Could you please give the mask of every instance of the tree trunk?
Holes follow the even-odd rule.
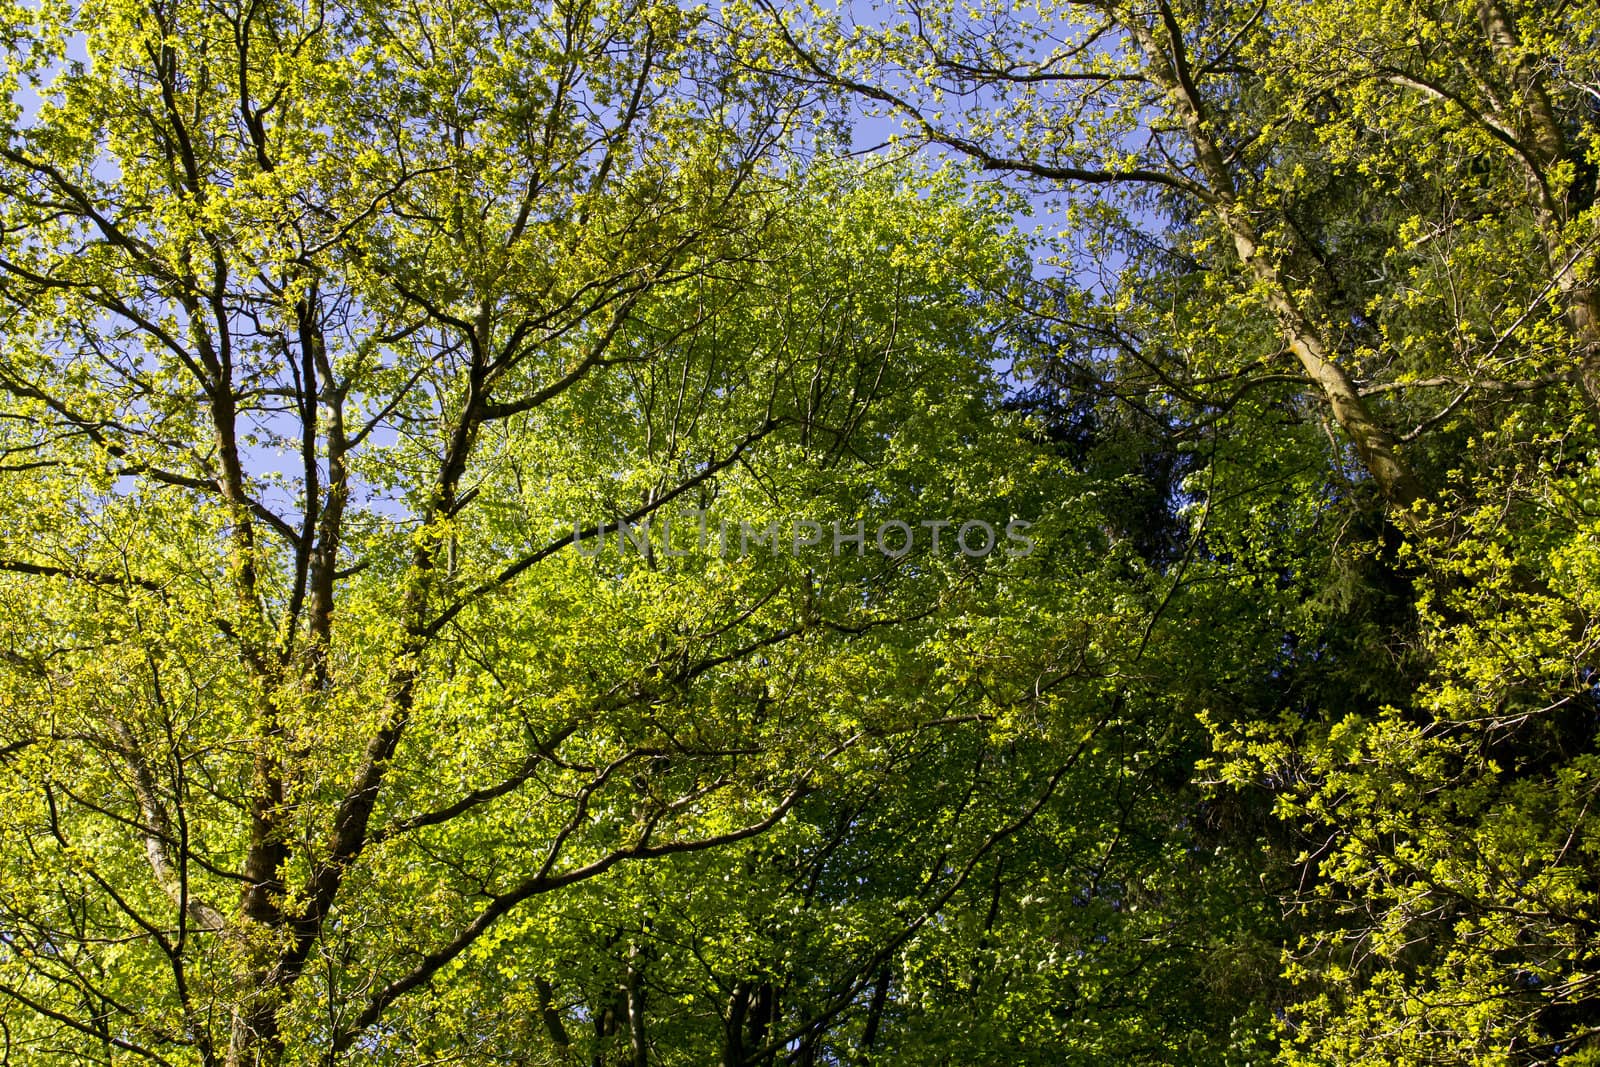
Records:
[[[724,1042],[719,1067],[744,1067],[745,1060],[744,1047],[744,1030],[750,1002],[748,985],[741,980],[734,987],[729,996],[724,1024]]]
[[[1128,28],[1144,51],[1153,78],[1167,90],[1168,96],[1183,123],[1205,182],[1209,208],[1231,237],[1237,257],[1263,291],[1291,352],[1330,405],[1334,419],[1355,447],[1361,461],[1386,498],[1404,508],[1423,496],[1422,486],[1399,457],[1393,435],[1374,418],[1348,373],[1337,363],[1331,348],[1286,284],[1277,257],[1263,248],[1260,234],[1240,196],[1223,152],[1211,135],[1205,106],[1190,76],[1181,33],[1166,2],[1160,5],[1162,29],[1158,32],[1136,17],[1128,18]]]
[[[636,962],[640,954],[639,946],[635,943],[629,946],[627,973],[626,1004],[629,1031],[630,1051],[630,1067],[647,1067],[648,1058],[647,1051],[645,1009],[642,974]]]
[[[1557,189],[1560,164],[1572,163],[1575,176],[1582,173],[1582,153],[1574,151],[1555,113],[1538,67],[1529,61],[1511,15],[1499,0],[1479,0],[1476,14],[1492,54],[1510,82],[1520,113],[1492,121],[1518,142],[1514,155],[1523,172],[1551,273],[1551,284],[1562,296],[1565,316],[1578,344],[1573,375],[1594,410],[1600,411],[1600,292],[1592,278],[1599,262],[1593,242],[1567,232],[1573,215],[1573,188]]]

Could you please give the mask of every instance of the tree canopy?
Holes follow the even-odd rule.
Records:
[[[273,1066],[349,1063],[558,1065],[1573,1064],[1600,1062],[1600,636],[1600,15],[1590,4],[1489,1],[883,3],[849,7],[623,1],[80,0],[0,8],[0,1063]]]

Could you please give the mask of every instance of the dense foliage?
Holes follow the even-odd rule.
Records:
[[[846,9],[658,1],[90,0],[5,4],[0,153],[0,1063],[876,1065],[1600,1063],[1600,10],[1581,3],[1351,0],[1227,4],[906,0]]]

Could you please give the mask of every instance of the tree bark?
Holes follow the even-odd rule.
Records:
[[[1519,112],[1499,122],[1499,129],[1515,141],[1514,155],[1524,175],[1551,274],[1551,284],[1562,296],[1565,316],[1577,343],[1574,377],[1593,408],[1600,413],[1600,291],[1593,278],[1600,260],[1596,247],[1596,235],[1571,235],[1574,188],[1558,188],[1560,164],[1574,164],[1574,174],[1581,174],[1582,152],[1574,151],[1552,105],[1550,95],[1536,65],[1530,62],[1510,11],[1498,0],[1477,0],[1477,17],[1492,54],[1511,84],[1512,98],[1520,103]]]
[[[1422,497],[1423,487],[1398,455],[1396,438],[1374,418],[1350,376],[1338,362],[1329,343],[1288,287],[1280,262],[1293,251],[1264,249],[1260,232],[1228,166],[1226,157],[1211,132],[1207,109],[1189,71],[1182,35],[1171,9],[1163,0],[1160,6],[1160,29],[1154,29],[1137,16],[1127,17],[1127,26],[1147,58],[1152,78],[1163,87],[1185,129],[1206,188],[1209,209],[1230,236],[1238,259],[1264,294],[1288,346],[1329,404],[1335,421],[1351,441],[1364,466],[1388,500],[1405,508]]]
[[[637,964],[641,951],[637,943],[629,945],[627,969],[626,1002],[629,1032],[630,1067],[647,1067],[648,1057],[643,979],[642,973]]]

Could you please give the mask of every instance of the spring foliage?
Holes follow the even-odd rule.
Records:
[[[1600,1063],[1600,750],[1596,750],[1600,559],[1600,23],[1589,5],[1464,2],[885,4],[865,9],[615,0],[329,3],[92,0],[0,8],[0,896],[0,1063],[927,1065]],[[1017,232],[1034,209],[1051,232]]]

